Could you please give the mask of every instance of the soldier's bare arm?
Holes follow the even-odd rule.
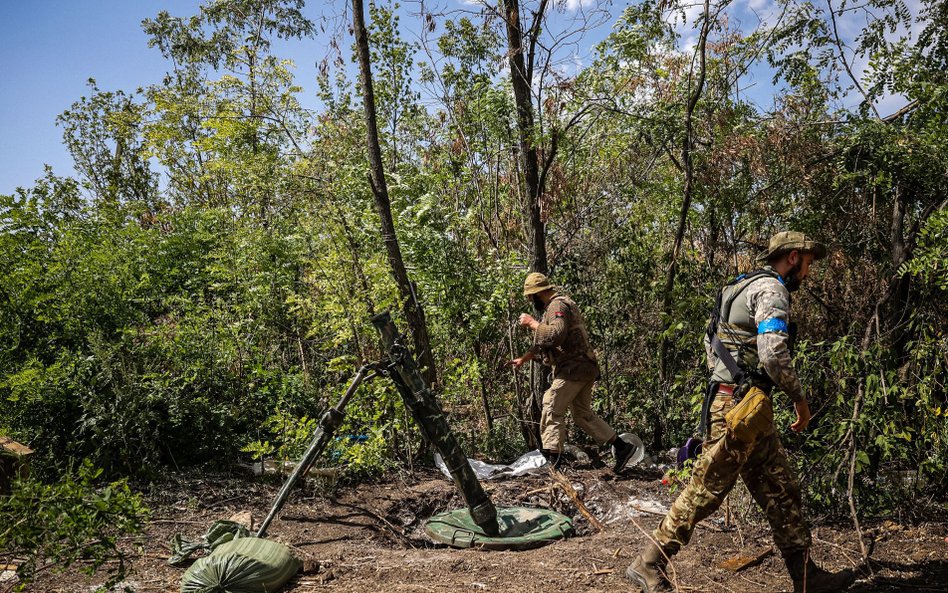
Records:
[[[539,321],[530,315],[523,312],[518,318],[518,322],[521,326],[534,330],[539,326]]]
[[[775,279],[763,279],[753,283],[747,292],[748,306],[754,317],[758,332],[757,341],[758,354],[762,366],[776,386],[783,391],[795,402],[800,402],[805,400],[801,383],[793,367],[789,347],[789,291]]]

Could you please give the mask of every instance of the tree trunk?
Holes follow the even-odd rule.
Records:
[[[403,302],[403,311],[411,331],[417,357],[423,370],[423,376],[430,387],[436,383],[437,374],[423,310],[406,270],[394,226],[384,170],[377,126],[377,119],[372,81],[371,64],[367,30],[365,24],[362,0],[352,0],[353,23],[363,90],[364,113],[367,132],[367,146],[370,169],[369,180],[381,222],[381,230],[390,265]]]
[[[517,115],[518,136],[521,160],[524,176],[524,193],[523,206],[527,229],[527,236],[530,253],[530,271],[548,273],[548,265],[545,238],[545,224],[542,219],[539,201],[543,190],[540,184],[540,176],[538,152],[532,141],[535,123],[530,84],[532,73],[526,65],[524,56],[523,35],[520,25],[520,9],[518,0],[504,0],[505,19],[508,42],[508,57]],[[543,1],[535,18],[539,21],[547,3]]]
[[[689,95],[685,110],[684,133],[681,156],[684,181],[683,196],[679,220],[662,296],[663,326],[663,337],[661,341],[659,355],[659,390],[656,403],[656,420],[653,433],[652,446],[656,451],[663,448],[664,427],[662,419],[666,418],[667,397],[671,383],[671,372],[669,361],[670,339],[666,333],[672,322],[672,300],[678,260],[687,224],[687,219],[693,195],[694,181],[694,168],[692,156],[693,142],[693,115],[704,86],[706,71],[706,45],[710,27],[710,0],[705,0],[697,50],[698,63],[698,78]]]
[[[906,353],[906,345],[909,333],[905,330],[908,312],[910,294],[909,290],[910,276],[896,274],[907,259],[910,251],[905,237],[906,199],[905,191],[897,185],[894,190],[893,201],[893,209],[890,227],[891,259],[894,286],[892,290],[892,298],[888,304],[888,310],[884,319],[888,337],[896,358],[901,366]]]
[[[532,141],[535,123],[530,84],[532,76],[533,53],[537,26],[531,27],[532,35],[530,49],[530,68],[526,65],[520,17],[519,0],[503,0],[508,44],[508,58],[516,108],[519,148],[524,179],[522,203],[529,249],[530,271],[548,274],[548,265],[545,238],[545,224],[541,215],[540,200],[542,192],[538,152]],[[536,448],[541,446],[539,426],[543,394],[548,386],[547,374],[541,364],[531,361],[531,373],[530,390],[527,395],[530,399],[521,405],[523,412],[521,431],[525,434],[528,446]],[[542,0],[535,17],[535,24],[541,21],[547,2]]]

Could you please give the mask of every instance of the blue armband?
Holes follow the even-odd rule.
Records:
[[[788,333],[788,325],[786,321],[779,318],[771,317],[761,322],[757,328],[757,333],[762,334],[776,332]]]

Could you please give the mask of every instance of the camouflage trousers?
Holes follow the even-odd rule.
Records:
[[[785,452],[775,431],[751,444],[745,444],[728,435],[724,417],[734,404],[732,396],[719,393],[712,402],[710,438],[705,441],[704,448],[695,465],[691,480],[683,492],[679,495],[653,535],[657,542],[673,552],[688,543],[697,524],[718,509],[738,478],[742,479],[756,502],[763,509],[771,528],[776,547],[784,554],[809,548],[811,541],[810,530],[802,514],[800,486],[790,466]]]
[[[566,433],[565,414],[569,409],[578,427],[588,434],[601,446],[612,439],[617,433],[606,422],[593,411],[591,406],[594,381],[572,381],[559,378],[554,380],[544,395],[540,423],[541,440],[543,448],[552,451],[562,451]]]

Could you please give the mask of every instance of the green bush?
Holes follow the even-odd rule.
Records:
[[[0,558],[24,560],[17,568],[20,589],[26,588],[38,570],[65,570],[77,565],[82,572],[92,575],[107,565],[108,579],[102,587],[106,589],[126,578],[128,553],[119,543],[123,538],[141,533],[149,514],[139,495],[131,492],[125,479],[98,486],[102,471],[85,460],[75,473],[69,472],[56,484],[46,484],[33,480],[22,480],[15,483],[12,495],[0,499]]]

